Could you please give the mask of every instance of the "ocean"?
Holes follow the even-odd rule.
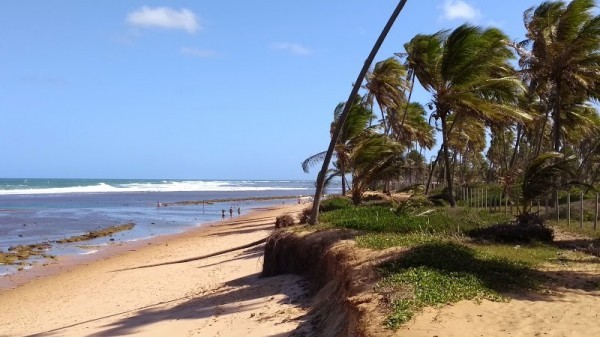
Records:
[[[12,246],[49,242],[53,245],[46,255],[90,254],[96,252],[98,247],[112,244],[149,238],[159,235],[176,233],[211,222],[220,220],[224,209],[229,219],[229,209],[233,208],[235,218],[239,207],[242,214],[256,208],[272,206],[276,204],[296,202],[296,199],[275,199],[286,196],[313,196],[315,182],[298,180],[193,180],[55,179],[0,179],[0,250],[5,252]],[[54,241],[92,231],[131,222],[136,226],[131,230],[117,233],[112,238],[103,237],[83,242],[59,244]],[[242,198],[247,200],[187,205],[173,203],[188,201],[205,201]],[[0,275],[14,272],[19,266],[0,265]],[[328,189],[328,193],[339,193],[340,187],[335,185]],[[270,200],[253,201],[249,198],[274,197]]]

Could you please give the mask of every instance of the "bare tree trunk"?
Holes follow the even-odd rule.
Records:
[[[403,118],[399,128],[400,131],[402,129],[405,122],[410,104],[411,99],[414,87],[415,77],[415,72],[412,73],[411,85],[409,93],[407,100],[406,106],[405,106]]]
[[[545,115],[543,124],[540,132],[539,135],[538,143],[535,150],[534,154],[535,154],[533,158],[535,158],[540,155],[542,144],[544,136],[545,129],[548,121],[549,112],[548,111]]]
[[[450,164],[450,160],[448,148],[448,133],[447,122],[446,120],[447,116],[444,111],[441,117],[442,129],[443,145],[444,153],[443,153],[445,164],[445,169],[447,185],[449,202],[451,207],[456,207],[456,203],[453,192],[453,181],[452,172]]]
[[[426,195],[428,195],[430,187],[433,174],[434,171],[437,165],[437,163],[441,155],[443,150],[443,145],[438,152],[436,158],[433,163],[429,163],[431,164],[431,169],[429,173],[425,194]]]
[[[326,155],[324,159],[322,168],[318,175],[314,200],[309,224],[313,225],[318,223],[318,215],[321,198],[324,185],[325,176],[333,154],[334,147],[341,132],[351,106],[361,86],[367,72],[382,44],[398,16],[408,0],[401,0],[395,9],[382,31],[365,62],[359,74],[338,121],[331,139]]]
[[[346,191],[345,170],[345,166],[343,162],[344,161],[340,161],[340,171],[342,178],[342,196],[344,196],[346,195]]]

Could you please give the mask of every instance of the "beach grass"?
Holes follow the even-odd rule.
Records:
[[[379,291],[387,295],[392,312],[386,321],[386,327],[397,328],[412,318],[414,314],[426,306],[438,306],[465,300],[482,300],[505,301],[504,292],[525,289],[537,289],[543,281],[543,277],[530,265],[517,258],[506,258],[490,254],[484,254],[480,251],[469,246],[454,242],[431,242],[416,246],[398,260],[383,265],[381,269],[383,279],[380,283]]]
[[[386,326],[395,329],[405,323],[424,307],[444,305],[464,300],[480,300],[505,301],[505,292],[540,289],[549,281],[539,270],[542,265],[550,263],[562,263],[577,253],[565,251],[549,244],[534,242],[527,244],[504,244],[471,239],[466,234],[475,229],[487,228],[512,221],[511,215],[464,208],[453,209],[442,207],[417,209],[412,212],[398,212],[394,207],[370,206],[353,206],[325,212],[321,216],[322,221],[335,228],[348,228],[362,231],[356,238],[357,247],[381,250],[397,247],[403,248],[396,259],[380,266],[379,271],[382,278],[375,290],[383,295],[389,305],[390,313],[386,321]]]
[[[412,233],[423,233],[449,235],[461,234],[467,231],[509,221],[511,216],[500,213],[492,213],[485,211],[466,208],[451,209],[447,208],[432,208],[416,210],[414,214],[397,213],[395,207],[377,206],[355,206],[323,213],[320,219],[337,227],[375,232]]]
[[[580,222],[576,220],[573,220],[570,225],[563,219],[561,222],[551,221],[547,222],[553,227],[556,227],[565,232],[582,235],[586,237],[590,238],[594,240],[600,240],[600,224],[595,231],[593,227],[593,222],[588,221],[584,223],[583,227],[580,226]]]

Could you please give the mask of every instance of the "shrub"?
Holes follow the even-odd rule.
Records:
[[[300,224],[307,224],[309,221],[312,211],[312,207],[307,207],[299,214],[298,219]]]
[[[515,223],[510,223],[500,224],[485,228],[474,229],[467,232],[468,235],[474,238],[503,243],[530,243],[534,241],[545,242],[552,242],[554,237],[553,230],[544,224],[544,221],[536,214],[526,213],[518,216]]]
[[[387,200],[386,197],[380,194],[376,194],[368,193],[370,194],[365,193],[362,198],[363,203],[364,202],[375,201],[383,201]]]
[[[419,209],[427,207],[431,207],[435,205],[424,195],[422,194],[413,194],[410,198],[403,202],[397,207],[396,212],[398,214],[410,214],[414,212]]]
[[[283,228],[293,226],[295,221],[293,216],[286,214],[277,217],[275,223],[275,228]]]
[[[323,201],[320,205],[320,212],[329,212],[335,210],[348,208],[352,206],[351,200],[347,198],[343,197],[334,197]]]

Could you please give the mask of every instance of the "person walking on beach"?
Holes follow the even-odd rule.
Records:
[[[222,209],[222,220],[226,219],[225,218],[225,211],[226,210]]]

